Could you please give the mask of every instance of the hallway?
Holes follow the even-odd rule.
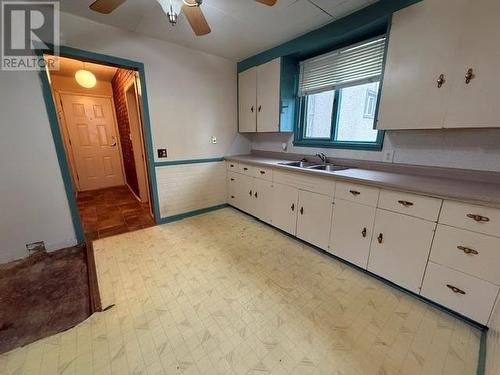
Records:
[[[154,221],[149,211],[149,204],[139,202],[130,191],[127,186],[119,186],[110,188],[79,193],[77,200],[83,227],[85,234],[87,240],[94,240],[153,226],[155,225]]]

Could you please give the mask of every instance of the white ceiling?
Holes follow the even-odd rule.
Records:
[[[56,56],[52,56],[53,59],[59,60],[59,70],[52,72],[51,74],[55,75],[73,77],[78,70],[83,69],[90,71],[95,75],[97,80],[109,82],[111,81],[115,74],[117,69],[118,68],[114,67],[86,62],[84,64],[82,61],[69,58]]]
[[[61,10],[96,21],[164,40],[238,61],[306,33],[378,1],[379,0],[281,0],[272,8],[250,0],[204,0],[202,8],[212,30],[210,34],[197,38],[190,28],[188,22],[181,14],[178,24],[174,27],[170,25],[156,0],[129,0],[109,15],[104,15],[93,12],[88,7],[94,0],[66,0],[61,2]]]

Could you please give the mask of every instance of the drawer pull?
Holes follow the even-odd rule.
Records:
[[[366,238],[367,234],[367,229],[366,227],[364,228],[363,229],[361,233],[363,238]]]
[[[246,171],[249,169],[246,167],[242,168]]]
[[[304,213],[304,209],[302,206],[300,209],[300,214],[303,215]]]
[[[230,164],[230,167],[233,168],[234,168],[234,164]]]
[[[452,285],[448,284],[446,286],[454,292],[454,293],[464,295],[466,294],[466,292]]]
[[[467,214],[466,216],[476,221],[477,222],[489,222],[490,220],[489,218],[481,215],[475,214]]]
[[[261,170],[260,169],[260,174],[262,174],[262,175],[266,173],[265,171]]]
[[[231,195],[231,198],[234,199],[236,197],[233,195]]]
[[[379,233],[378,237],[377,238],[379,244],[382,244],[383,240],[383,233]]]
[[[256,191],[254,194],[255,198],[258,198],[258,194]]]
[[[414,203],[408,201],[402,200],[398,200],[398,203],[404,206],[405,207],[409,207],[414,205]]]
[[[249,193],[250,196],[252,196],[252,190],[250,190]]]
[[[236,179],[232,178],[229,180],[233,181]]]
[[[291,211],[294,211],[295,207],[295,205],[293,202],[291,206]]]
[[[349,190],[349,191],[352,195],[356,196],[362,194],[358,191],[354,190]]]
[[[470,255],[478,255],[479,253],[479,252],[473,249],[463,246],[457,246],[457,250],[458,249],[464,252],[465,254]]]

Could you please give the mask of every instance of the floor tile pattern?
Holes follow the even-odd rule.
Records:
[[[201,374],[290,375],[433,374],[473,375],[476,371],[481,333],[468,325],[323,254],[231,208],[218,211],[169,224],[96,241],[95,246],[100,288],[104,304],[116,304],[106,312],[96,314],[73,329],[0,356],[0,374]]]
[[[87,239],[92,240],[111,236],[149,227],[155,224],[149,210],[149,204],[139,202],[135,197],[127,186],[120,186],[110,188],[79,193],[77,201],[84,230]]]

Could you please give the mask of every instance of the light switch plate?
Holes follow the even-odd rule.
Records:
[[[392,163],[394,159],[394,155],[395,151],[393,150],[385,150],[384,153],[384,160],[382,161]]]

